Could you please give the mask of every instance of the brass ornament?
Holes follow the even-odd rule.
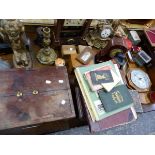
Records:
[[[2,22],[2,26],[3,32],[7,37],[7,38],[10,43],[14,53],[13,58],[13,63],[16,69],[17,68],[30,68],[32,67],[32,63],[30,54],[26,48],[24,44],[24,40],[23,37],[25,32],[23,24],[18,20],[13,20],[13,19],[11,20],[3,20]]]
[[[44,47],[40,49],[37,55],[37,58],[40,63],[45,64],[54,64],[55,61],[57,57],[57,55],[54,50],[54,48],[53,50],[50,46],[51,42],[50,36],[51,38],[50,32],[51,34],[50,28],[46,27],[42,29],[43,33],[43,45]]]
[[[108,44],[110,39],[111,39],[110,37],[113,31],[113,30],[110,23],[109,22],[111,21],[105,20],[99,20],[98,24],[97,24],[95,28],[94,26],[94,29],[89,31],[85,38],[85,39],[87,42],[89,46],[93,46],[97,48],[98,49],[104,49]],[[110,36],[103,38],[101,34],[104,29],[109,29],[110,33]]]
[[[39,93],[38,90],[33,90],[32,94],[35,95],[37,95]]]
[[[95,47],[99,49],[103,49],[108,45],[108,41],[106,40],[96,39],[92,41],[94,46]]]
[[[102,39],[98,33],[97,31],[92,31],[85,37],[87,38],[85,38],[89,46],[93,46],[97,48],[98,49],[103,49],[108,45],[109,39]]]
[[[16,93],[17,98],[18,97],[24,96],[23,95],[23,93],[19,91]]]
[[[56,60],[57,56],[55,52],[52,48],[48,47],[40,49],[37,55],[37,59],[38,59],[40,63],[45,64],[54,64],[55,60]]]

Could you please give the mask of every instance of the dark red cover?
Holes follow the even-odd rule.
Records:
[[[94,132],[98,132],[103,131],[110,128],[121,125],[126,124],[135,120],[136,119],[133,114],[132,110],[130,108],[126,110],[120,112],[114,115],[108,117],[99,121],[93,122],[91,118],[85,103],[80,90],[78,87],[79,91],[79,92],[76,90],[79,95],[76,96],[81,99],[76,99],[78,100],[78,104],[82,104],[83,105],[83,109],[87,118],[90,131],[93,133]]]
[[[150,42],[151,46],[155,47],[155,29],[148,29],[144,31],[146,35],[149,42]]]
[[[87,109],[86,108],[87,112],[87,115],[89,123],[89,127],[91,132],[98,132],[103,131],[110,128],[125,124],[127,124],[132,121],[135,120],[134,116],[130,108],[129,109],[122,111],[114,115],[110,116],[106,118],[96,122],[92,122],[91,118]]]

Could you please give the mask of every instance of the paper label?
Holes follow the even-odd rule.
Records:
[[[63,105],[67,102],[64,100],[62,100],[61,103]]]
[[[91,55],[89,52],[88,52],[84,53],[84,55],[80,58],[84,61],[87,61]]]
[[[50,80],[46,80],[46,84],[51,84],[51,81]]]
[[[140,39],[136,31],[130,31],[130,32],[132,36],[135,41],[140,40]]]
[[[102,102],[100,100],[96,100],[95,102],[94,100],[94,104],[98,112],[99,113],[103,113],[104,112],[104,108]]]
[[[145,52],[144,51],[140,51],[138,54],[145,62],[146,63],[150,62],[151,61],[151,57]]]
[[[57,81],[60,83],[61,83],[65,82],[62,80]]]

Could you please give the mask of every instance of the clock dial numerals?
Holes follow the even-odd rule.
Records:
[[[101,35],[102,38],[108,38],[111,34],[112,33],[110,28],[106,28],[102,30]]]
[[[135,70],[131,71],[131,80],[135,86],[136,86],[141,89],[148,89],[150,86],[150,81],[149,77],[144,71],[140,70]]]

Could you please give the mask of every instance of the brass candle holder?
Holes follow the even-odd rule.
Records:
[[[43,45],[44,47],[40,49],[37,55],[37,58],[40,63],[45,64],[54,64],[57,57],[57,55],[54,50],[54,48],[53,50],[50,46],[51,42],[50,36],[51,38],[50,32],[51,34],[50,28],[46,27],[42,29],[43,33]]]

